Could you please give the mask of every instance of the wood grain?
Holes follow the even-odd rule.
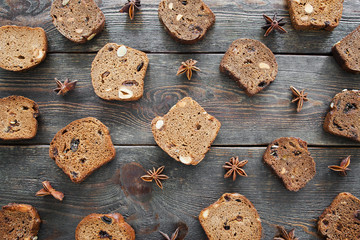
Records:
[[[74,44],[62,36],[53,25],[49,14],[51,1],[47,0],[6,0],[0,2],[0,25],[12,24],[43,27],[47,33],[51,52],[93,52],[97,51],[108,42],[114,42],[121,43],[140,50],[150,52],[225,52],[232,41],[240,37],[256,39],[265,43],[270,49],[276,53],[329,54],[332,46],[357,27],[360,23],[359,14],[360,0],[344,1],[344,10],[340,24],[333,32],[319,31],[303,32],[295,31],[291,26],[287,8],[286,0],[244,0],[228,1],[206,0],[207,5],[212,9],[216,16],[216,22],[203,41],[191,46],[178,44],[166,33],[159,21],[157,11],[159,1],[142,0],[142,10],[136,14],[135,18],[132,22],[126,14],[120,14],[119,10],[126,1],[101,0],[97,1],[106,17],[106,25],[104,31],[92,41],[84,45]],[[261,14],[273,15],[276,11],[280,17],[285,17],[285,21],[289,24],[285,26],[289,33],[282,35],[278,33],[272,34],[267,38],[263,37],[264,31],[261,27],[265,22]]]

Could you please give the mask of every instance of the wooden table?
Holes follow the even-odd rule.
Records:
[[[11,24],[44,27],[49,41],[49,53],[45,61],[33,70],[23,73],[17,73],[0,70],[0,98],[12,95],[23,95],[36,101],[40,107],[39,129],[36,137],[30,141],[0,142],[0,205],[12,202],[32,204],[37,208],[43,221],[38,239],[73,239],[76,226],[83,217],[91,213],[121,212],[137,233],[137,239],[161,239],[158,230],[171,234],[179,223],[188,226],[187,239],[201,240],[206,238],[197,218],[200,211],[215,201],[225,192],[239,192],[252,201],[261,216],[263,228],[263,239],[272,239],[276,232],[275,224],[283,225],[288,229],[295,228],[296,235],[301,239],[319,239],[315,226],[318,217],[338,193],[348,191],[359,197],[360,144],[333,136],[323,131],[322,125],[332,97],[343,89],[359,89],[359,76],[342,71],[331,55],[331,47],[359,25],[360,0],[345,0],[343,15],[339,26],[332,32],[297,32],[287,23],[288,34],[275,33],[266,38],[261,27],[265,22],[262,17],[263,13],[270,15],[276,12],[290,22],[285,0],[245,0],[227,1],[207,0],[206,2],[216,15],[216,22],[203,41],[191,46],[178,44],[167,35],[158,19],[157,10],[159,1],[143,0],[141,10],[132,22],[127,15],[118,12],[125,0],[98,0],[99,5],[106,15],[106,29],[96,38],[84,45],[77,45],[64,38],[54,27],[49,16],[50,0],[5,0],[0,2],[0,25]],[[222,127],[210,151],[198,166],[186,166],[173,160],[156,145],[151,132],[150,123],[155,116],[165,114],[173,104],[186,96],[190,96],[200,103],[207,111],[221,121]],[[57,131],[72,121],[87,116],[96,117],[109,127],[117,153],[113,161],[99,169],[81,184],[72,183],[48,156],[49,143]],[[97,51],[108,42],[120,43],[146,52],[151,60],[146,76],[144,97],[137,102],[115,102],[103,101],[96,96],[91,85],[90,67]],[[229,77],[219,72],[219,62],[233,40],[246,37],[262,41],[276,54],[279,70],[276,80],[267,89],[252,97],[247,97]],[[317,173],[314,179],[303,189],[296,193],[286,190],[281,182],[262,161],[262,155],[267,144],[276,138],[285,136],[299,137],[309,143],[310,151],[316,162]],[[134,189],[128,185],[134,174],[141,174],[132,162],[140,163],[145,169],[166,165],[165,172],[171,178],[164,183],[164,190],[160,190],[156,185],[135,185],[144,189]],[[235,182],[223,178],[224,171],[221,166],[232,156],[250,160],[245,168],[249,178],[240,178]],[[177,69],[182,61],[190,58],[197,59],[202,72],[194,75],[190,82],[183,76],[176,76]],[[76,90],[63,97],[58,96],[52,92],[55,77],[63,80],[67,77],[79,81]],[[50,180],[55,188],[66,193],[63,203],[48,197],[35,197],[35,192],[40,189],[43,180]],[[290,85],[306,90],[310,99],[299,114],[295,112],[295,104],[290,103],[291,97]],[[348,155],[352,156],[351,172],[346,178],[328,170],[327,165],[335,164]]]

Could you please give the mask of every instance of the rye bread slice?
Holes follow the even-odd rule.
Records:
[[[335,95],[335,96],[330,104],[330,109],[325,118],[324,124],[323,126],[325,131],[335,135],[344,137],[360,142],[360,90],[350,90],[344,89],[343,91]]]
[[[39,115],[38,105],[34,101],[22,96],[11,96],[0,99],[0,139],[7,140],[13,140],[30,139],[36,136],[38,125],[37,118]]]
[[[30,205],[22,204],[11,203],[2,207],[0,214],[0,239],[7,240],[14,240],[18,239],[25,240],[35,240],[37,235],[40,228],[41,220],[39,215],[35,208]]]
[[[209,114],[195,101],[189,97],[185,97],[172,107],[167,114],[162,117],[158,116],[153,119],[151,125],[154,138],[159,147],[161,148],[177,161],[187,165],[196,165],[201,162],[209,150],[212,143],[215,139],[222,124],[217,119]]]
[[[286,188],[291,191],[297,191],[304,187],[316,174],[316,165],[308,150],[306,142],[298,138],[288,137],[283,137],[273,141],[267,148],[263,156],[265,163],[268,164],[283,182]]]
[[[96,94],[101,98],[107,100],[134,101],[142,97],[144,86],[144,81],[149,61],[147,56],[145,53],[135,49],[114,43],[108,43],[98,52],[92,63],[91,74],[93,87]]]
[[[0,67],[6,70],[13,71],[23,71],[28,70],[38,65],[45,59],[47,50],[47,39],[45,31],[41,27],[33,28],[29,27],[9,26],[2,26],[0,29],[0,50]]]
[[[270,83],[274,81],[278,71],[278,66],[274,55],[269,48],[259,41],[251,39],[237,39],[232,43],[222,59],[220,66],[220,71],[226,73],[239,84],[240,87],[244,89],[247,95],[251,96],[259,92],[269,85]]]
[[[237,193],[224,193],[222,197],[213,204],[202,210],[199,216],[199,220],[209,240],[261,240],[262,231],[261,220],[253,204],[244,196]]]
[[[180,42],[186,44],[193,44],[197,42],[203,38],[208,30],[215,22],[215,15],[207,5],[201,0],[162,0],[159,5],[158,13],[159,19],[162,24],[171,37]]]
[[[54,26],[56,27],[61,34],[70,40],[77,43],[84,43],[93,39],[96,35],[102,31],[105,25],[105,16],[103,13],[93,0],[54,0],[52,4],[50,12]]]
[[[319,218],[317,227],[319,232],[328,240],[352,240],[359,239],[360,233],[360,200],[351,194],[346,192],[338,194],[329,207],[325,209]]]
[[[344,70],[354,73],[360,73],[360,26],[358,26],[354,31],[349,34],[344,38],[340,41],[335,44],[332,49],[332,52],[335,59]]]
[[[322,29],[330,31],[337,27],[341,18],[342,14],[343,6],[343,0],[288,0],[288,4],[290,17],[293,27],[297,30],[318,30]]]
[[[49,155],[62,170],[70,177],[71,181],[78,183],[82,182],[86,178],[94,171],[110,161],[115,157],[115,149],[112,143],[110,134],[108,128],[101,122],[95,118],[91,117],[86,117],[88,118],[79,119],[72,122],[58,132],[50,143]]]
[[[131,226],[126,223],[122,215],[118,213],[114,213],[112,214],[91,214],[85,217],[78,225],[76,229],[75,236],[75,240],[94,240],[101,239],[135,240],[135,232]]]

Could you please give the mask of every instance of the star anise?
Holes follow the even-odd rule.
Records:
[[[280,22],[284,19],[282,18],[278,20],[277,19],[277,13],[275,13],[273,19],[264,14],[263,15],[263,16],[266,21],[266,25],[261,28],[266,29],[267,29],[264,35],[266,38],[274,29],[280,32],[281,33],[287,33],[287,31],[281,26],[283,26],[287,23],[283,22]]]
[[[60,201],[62,201],[64,197],[64,194],[62,192],[58,191],[55,190],[51,185],[49,181],[44,181],[43,183],[42,181],[43,189],[39,190],[36,194],[36,196],[46,196],[51,195],[56,199]]]
[[[151,182],[154,180],[157,185],[162,189],[163,189],[163,186],[161,180],[165,180],[169,178],[167,175],[161,174],[163,171],[165,167],[163,166],[162,166],[157,169],[156,171],[154,167],[153,166],[153,170],[148,170],[146,175],[141,176],[142,181]]]
[[[334,165],[328,166],[328,168],[334,171],[336,171],[340,173],[341,175],[346,176],[347,174],[346,170],[347,171],[351,170],[347,167],[350,165],[350,160],[351,156],[347,156],[346,158],[342,160],[339,166],[338,165]]]
[[[166,234],[160,231],[158,232],[167,240],[176,240],[177,237],[180,229],[179,226],[172,235],[171,238]]]
[[[305,90],[298,91],[295,87],[291,86],[290,87],[290,88],[294,96],[294,97],[291,102],[298,102],[297,105],[297,112],[300,112],[303,106],[303,104],[304,102],[310,100],[307,97],[307,93],[304,93]]]
[[[226,175],[225,173],[224,178],[227,178],[231,176],[232,174],[234,182],[236,179],[237,174],[239,174],[241,176],[247,176],[246,172],[242,169],[248,162],[248,160],[239,161],[238,158],[239,157],[231,157],[229,162],[226,162],[224,166],[223,164],[223,168],[227,170]]]
[[[273,238],[273,240],[297,240],[299,239],[295,237],[295,229],[293,229],[288,232],[286,231],[284,227],[280,226],[277,226],[279,232],[279,236]]]
[[[192,71],[202,71],[197,67],[194,65],[198,62],[196,60],[190,59],[184,62],[180,63],[182,64],[179,68],[176,75],[178,75],[182,74],[186,72],[186,77],[187,75],[188,80],[191,80],[192,75]]]
[[[131,20],[133,20],[135,14],[135,10],[136,11],[140,10],[141,4],[140,0],[128,0],[128,4],[127,2],[120,10],[121,13],[125,13],[124,12],[128,13]]]
[[[54,89],[54,92],[58,93],[56,94],[58,95],[64,95],[68,92],[74,89],[76,89],[75,88],[77,81],[77,80],[71,82],[67,77],[65,81],[63,83],[56,78],[55,79],[57,86],[58,87]]]

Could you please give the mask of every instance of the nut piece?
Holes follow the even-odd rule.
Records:
[[[119,98],[122,99],[128,99],[132,97],[133,96],[133,92],[129,89],[125,87],[121,87],[119,90]]]
[[[62,3],[63,7],[64,6],[68,4],[70,0],[63,0]]]
[[[311,4],[307,3],[305,6],[305,11],[307,14],[311,14],[313,11],[313,6]]]
[[[184,102],[180,102],[179,105],[178,103],[179,107],[185,107],[186,106],[186,102],[182,101]]]
[[[270,69],[270,66],[266,63],[263,62],[259,63],[260,70],[261,69]]]
[[[127,51],[127,48],[123,45],[119,47],[117,51],[117,53],[118,57],[122,57],[126,55]]]
[[[283,167],[280,173],[280,174],[284,174],[288,171],[284,168]]]
[[[37,49],[35,49],[33,54],[36,59],[42,59],[45,54],[45,51]]]
[[[335,107],[334,106],[334,102],[331,102],[330,107],[331,108]]]
[[[161,129],[164,123],[164,121],[162,120],[158,120],[156,123],[156,129]]]
[[[306,16],[302,16],[300,19],[303,21],[308,21],[309,17],[310,16],[304,15]]]
[[[202,213],[202,217],[205,218],[207,218],[209,214],[209,210],[208,209],[206,210]]]
[[[168,7],[169,7],[170,10],[173,10],[173,3],[169,3]]]
[[[74,30],[76,31],[75,32],[79,34],[83,32],[83,29],[79,28]]]
[[[177,21],[181,21],[180,20],[183,16],[184,15],[178,14],[176,18]]]
[[[87,41],[89,41],[95,37],[96,35],[96,33],[94,33],[90,35],[87,39]]]
[[[182,162],[184,164],[188,165],[192,162],[192,158],[191,157],[187,157],[181,156],[179,158],[180,162]]]

